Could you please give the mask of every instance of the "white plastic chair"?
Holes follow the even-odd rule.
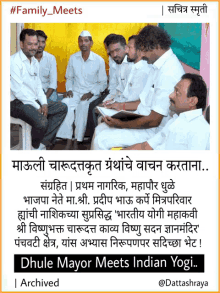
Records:
[[[17,124],[21,126],[20,128],[19,126],[19,141],[18,145],[15,146],[10,149],[13,150],[31,150],[32,148],[31,130],[32,127],[28,124],[20,119],[15,118],[11,117],[10,119],[10,123],[13,124]]]

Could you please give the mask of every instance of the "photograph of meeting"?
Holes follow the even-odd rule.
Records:
[[[210,78],[210,23],[104,23],[100,24],[96,23],[11,23],[10,92],[10,150],[210,150],[210,102],[209,98]]]

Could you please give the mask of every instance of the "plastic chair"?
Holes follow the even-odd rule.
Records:
[[[206,122],[207,121],[210,125],[210,105],[209,105],[206,110],[205,115]]]
[[[13,124],[17,124],[21,126],[20,128],[19,126],[19,141],[18,145],[15,146],[10,149],[13,150],[31,150],[32,148],[31,130],[32,127],[30,125],[23,121],[23,120],[11,117],[10,119],[10,123]]]

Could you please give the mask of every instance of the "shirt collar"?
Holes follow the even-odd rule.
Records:
[[[128,62],[127,57],[127,56],[126,54],[121,64],[117,64],[114,60],[116,66],[120,67],[122,64],[133,64],[131,65],[135,64],[132,62]]]
[[[45,58],[46,57],[46,53],[47,52],[43,51],[43,54],[41,59]]]
[[[19,53],[20,57],[22,61],[23,62],[27,60],[30,62],[26,55],[24,54],[22,50],[20,50]],[[34,57],[35,56],[31,57],[31,63],[36,60]]]
[[[131,63],[133,62],[128,62],[127,57],[127,55],[125,55],[125,56],[122,63]]]
[[[200,116],[202,116],[202,109],[200,108],[201,109],[197,109],[188,111],[181,113],[180,113],[179,117],[183,117],[188,121],[190,121]]]
[[[144,65],[143,61],[144,62],[148,63],[146,62],[148,61],[140,60],[136,63],[134,63],[133,68],[139,69]]]
[[[120,67],[121,65],[130,63],[131,64],[135,64],[132,62],[128,62],[127,60],[127,56],[126,54],[122,62],[122,63],[119,64],[117,63],[113,60],[115,62],[115,66]]]
[[[173,55],[173,52],[171,48],[163,54],[153,65],[154,68],[160,69],[166,61],[168,59],[169,59],[170,56]]]
[[[46,52],[44,50],[41,58],[40,61],[41,62],[46,56]],[[35,57],[35,59],[36,59],[36,58]],[[37,59],[37,61],[38,61],[38,60]]]
[[[94,59],[94,54],[91,50],[88,58],[86,61],[89,60],[93,61]],[[83,60],[82,56],[82,52],[80,51],[75,54],[77,54],[76,57],[81,57]]]

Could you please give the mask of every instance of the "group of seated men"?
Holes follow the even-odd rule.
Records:
[[[138,34],[130,37],[127,45],[124,36],[113,34],[108,35],[104,41],[105,48],[109,56],[109,82],[107,88],[107,79],[104,59],[90,50],[93,44],[92,35],[87,31],[82,31],[78,38],[80,51],[72,55],[69,60],[66,72],[66,93],[61,98],[57,94],[57,77],[56,60],[54,56],[44,51],[46,44],[47,37],[44,32],[25,29],[21,32],[20,39],[21,50],[11,57],[11,116],[22,119],[32,126],[32,148],[42,150],[46,147],[54,144],[56,137],[67,139],[66,149],[72,148],[73,123],[75,127],[74,139],[79,143],[83,141],[86,130],[92,140],[91,150],[108,150],[114,147],[121,147],[126,150],[186,150],[204,150],[209,149],[210,138],[209,125],[202,115],[206,105],[207,87],[201,76],[194,74],[185,74],[182,66],[170,47],[171,43],[170,37],[166,31],[156,26],[147,25]],[[98,123],[96,105],[112,109],[134,111],[142,116],[133,120],[125,121],[106,116]]]

